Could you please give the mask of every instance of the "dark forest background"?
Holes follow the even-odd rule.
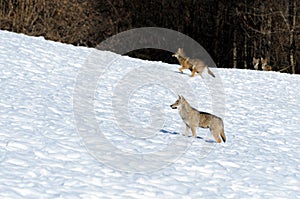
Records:
[[[134,28],[151,26],[169,28],[183,33],[193,38],[205,48],[212,57],[218,67],[229,68],[242,68],[253,69],[252,57],[262,57],[266,58],[275,71],[291,73],[300,73],[299,58],[300,53],[299,49],[300,33],[299,18],[300,20],[299,9],[300,3],[296,0],[269,0],[265,1],[257,0],[187,0],[183,1],[175,0],[149,0],[145,1],[139,0],[0,0],[0,29],[36,36],[43,36],[47,39],[75,45],[94,47],[107,38],[117,33]],[[162,52],[152,49],[146,49],[130,53],[131,56],[152,60],[159,60],[171,63],[178,63],[171,57],[169,52]]]

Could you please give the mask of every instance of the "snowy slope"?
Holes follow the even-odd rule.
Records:
[[[213,68],[212,70],[221,77],[226,95],[226,110],[224,120],[227,143],[216,144],[207,129],[198,129],[198,139],[182,137],[182,123],[177,111],[169,109],[169,105],[176,100],[176,94],[166,88],[153,85],[135,90],[129,100],[129,119],[146,129],[151,128],[151,107],[160,107],[168,119],[163,125],[162,129],[153,136],[137,140],[133,136],[121,134],[113,121],[114,113],[110,107],[113,94],[122,74],[126,71],[142,64],[151,66],[155,63],[119,56],[114,65],[114,71],[106,71],[106,76],[97,87],[95,94],[95,115],[105,135],[119,150],[127,153],[146,154],[162,149],[178,138],[189,143],[189,147],[178,157],[170,164],[151,172],[130,172],[109,165],[94,157],[87,148],[78,133],[74,115],[73,98],[77,75],[91,53],[91,49],[62,44],[0,30],[0,84],[1,88],[0,107],[0,198],[299,198],[300,188],[300,95],[299,91],[300,76],[270,72]],[[190,83],[198,97],[198,102],[187,96],[191,104],[201,110],[211,111],[212,107],[210,95],[201,77],[189,78],[187,75],[176,73],[178,66],[155,62]],[[103,57],[113,56],[112,52],[100,52]],[[121,166],[131,162],[119,162]]]

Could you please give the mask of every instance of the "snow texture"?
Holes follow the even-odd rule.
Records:
[[[182,136],[182,122],[177,111],[168,106],[176,100],[177,94],[165,87],[157,85],[144,86],[134,91],[128,101],[128,119],[147,129],[151,127],[151,111],[154,107],[162,109],[167,119],[160,131],[141,139],[136,139],[130,135],[121,133],[114,121],[114,113],[111,107],[115,86],[120,80],[120,76],[140,65],[160,65],[167,68],[180,78],[184,78],[193,89],[198,101],[187,98],[193,106],[200,110],[212,112],[211,96],[200,76],[190,78],[186,70],[184,75],[177,72],[179,65],[171,65],[159,62],[144,61],[120,55],[114,64],[114,70],[106,71],[105,78],[100,79],[95,94],[95,115],[104,134],[118,149],[127,153],[145,154],[163,149],[177,138],[185,140],[190,144],[186,151],[176,152],[182,154],[168,165],[155,171],[134,173],[112,167],[100,161],[88,151],[77,131],[73,108],[73,96],[77,76],[93,49],[73,46],[45,40],[41,37],[31,37],[4,31],[0,31],[0,169],[0,198],[214,198],[300,198],[300,91],[300,77],[296,75],[247,70],[211,68],[222,80],[226,97],[226,112],[223,118],[227,143],[216,144],[207,129],[197,129],[198,139]],[[110,56],[112,52],[100,51],[101,56]],[[127,161],[118,164],[128,164]],[[213,78],[205,75],[206,79]]]

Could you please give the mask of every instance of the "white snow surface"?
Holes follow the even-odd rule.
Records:
[[[110,96],[114,91],[114,85],[130,66],[149,64],[149,68],[154,62],[146,61],[120,56],[113,71],[109,71],[107,78],[98,85],[95,97],[95,115],[99,121],[99,126],[119,149],[131,153],[150,153],[154,150],[161,150],[177,137],[191,141],[191,146],[172,163],[155,171],[134,173],[112,167],[95,158],[87,149],[77,131],[73,108],[73,95],[77,76],[93,49],[80,47],[48,41],[41,37],[32,37],[0,30],[0,197],[1,198],[300,198],[300,76],[271,72],[231,69],[211,68],[222,80],[226,97],[226,112],[223,118],[227,143],[216,144],[207,129],[197,129],[199,139],[182,136],[180,130],[182,123],[177,110],[170,109],[169,105],[175,101],[177,96],[166,88],[155,87],[141,88],[132,94],[129,107],[131,120],[148,128],[151,118],[149,107],[151,100],[162,101],[163,108],[170,119],[152,139],[136,140],[130,136],[117,133],[111,112],[105,107],[111,105]],[[199,96],[198,102],[189,101],[196,109],[211,112],[211,98],[200,76],[190,78],[186,70],[184,74],[177,73],[181,78],[185,78]],[[172,65],[159,62],[154,63],[167,67],[172,71],[177,72],[179,65]],[[203,149],[207,146],[213,150],[203,156]],[[111,52],[101,51],[102,56],[111,56]],[[213,78],[205,74],[206,79]]]

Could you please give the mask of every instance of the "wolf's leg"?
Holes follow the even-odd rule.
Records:
[[[182,67],[180,68],[179,69],[180,73],[183,73],[183,67]]]
[[[196,127],[191,127],[192,133],[195,138],[197,138]]]
[[[202,78],[204,77],[202,76],[204,68],[199,68],[201,69],[198,69],[197,73],[198,71],[198,73],[201,77]]]
[[[201,77],[202,78],[203,78],[202,73],[203,72],[199,72],[199,74]]]
[[[195,68],[195,66],[192,71],[192,75],[191,73],[190,77],[194,77],[194,76],[197,71]]]
[[[221,143],[221,139],[219,134],[218,131],[211,129],[210,130],[214,137],[217,143]]]
[[[188,136],[190,127],[187,125],[186,124],[185,136],[187,137]]]

